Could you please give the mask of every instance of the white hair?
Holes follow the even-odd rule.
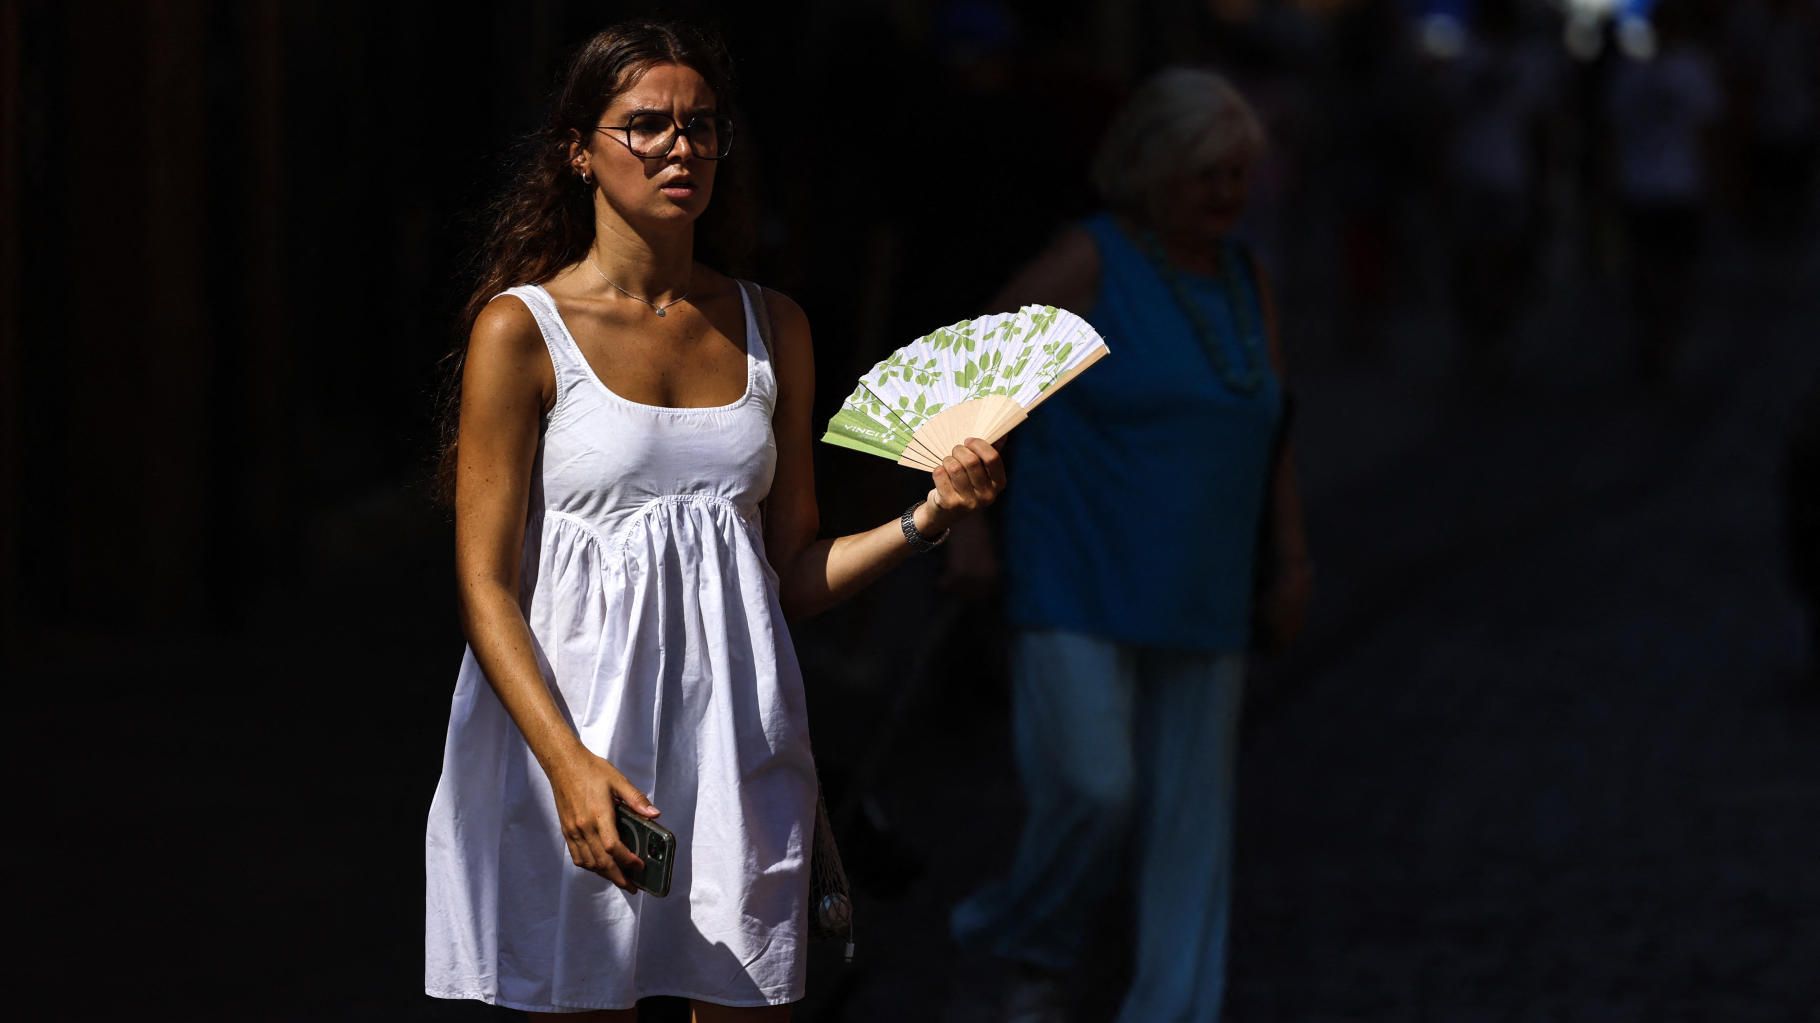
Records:
[[[1235,154],[1250,160],[1265,148],[1265,132],[1253,108],[1225,77],[1204,69],[1170,66],[1147,78],[1114,116],[1100,144],[1092,168],[1092,178],[1107,206],[1146,221],[1154,219],[1154,202],[1159,186],[1176,173],[1195,170]]]

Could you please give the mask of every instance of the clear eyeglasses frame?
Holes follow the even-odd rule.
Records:
[[[725,158],[731,151],[734,126],[731,119],[722,115],[694,116],[685,124],[680,124],[667,114],[648,112],[633,116],[625,125],[594,127],[595,131],[604,133],[625,145],[632,154],[642,159],[660,159],[668,156],[679,137],[687,137],[692,155],[709,161]]]

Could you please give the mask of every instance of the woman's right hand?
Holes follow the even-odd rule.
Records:
[[[643,792],[635,787],[608,761],[584,750],[549,772],[559,821],[572,861],[579,867],[592,871],[629,893],[638,889],[627,880],[625,870],[642,868],[644,862],[619,840],[615,804],[620,801],[647,818],[656,818],[660,813]]]

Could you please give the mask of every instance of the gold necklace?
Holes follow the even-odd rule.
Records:
[[[611,280],[600,269],[595,261],[594,257],[591,253],[588,260],[590,266],[602,280],[623,294],[649,306],[659,318],[665,317],[667,308],[681,302],[688,297],[689,292],[686,290],[676,298],[660,306],[650,300],[631,293]]]

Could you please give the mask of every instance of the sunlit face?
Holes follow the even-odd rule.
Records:
[[[1245,209],[1253,163],[1252,152],[1239,146],[1211,159],[1201,161],[1166,179],[1161,185],[1162,193],[1158,198],[1159,228],[1168,233],[1204,240],[1219,239],[1235,228]]]
[[[629,135],[619,126],[658,123],[666,116],[676,125],[687,125],[696,118],[710,119],[718,113],[716,96],[698,71],[680,64],[666,63],[652,66],[610,102],[596,123],[603,128],[570,149],[577,172],[586,171],[606,203],[630,223],[691,221],[706,209],[713,190],[717,161],[702,158],[687,133],[678,136],[666,155],[641,158],[626,143]]]

